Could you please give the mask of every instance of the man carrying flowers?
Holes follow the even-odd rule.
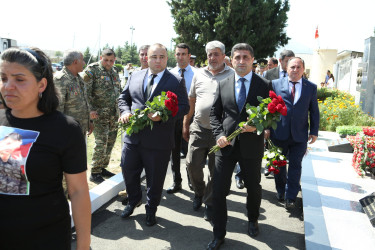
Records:
[[[153,226],[156,222],[155,214],[160,201],[171,151],[174,145],[174,129],[176,119],[182,118],[189,110],[188,98],[185,84],[183,79],[170,73],[166,68],[168,59],[166,47],[160,44],[153,44],[148,50],[148,60],[149,68],[133,73],[130,78],[119,98],[119,107],[121,114],[119,121],[123,123],[132,123],[128,131],[124,138],[124,145],[122,151],[121,163],[122,171],[128,195],[128,203],[121,215],[122,218],[127,218],[132,214],[135,208],[141,204],[142,200],[142,194],[140,178],[143,167],[145,168],[147,184],[146,223],[147,226]],[[167,119],[163,119],[163,111],[151,112],[142,112],[156,105],[154,97],[160,96],[165,99],[167,95],[167,100],[164,101],[164,106],[171,111],[171,116]],[[148,121],[153,121],[145,126],[138,124],[144,124],[143,122],[138,123],[140,119],[143,119],[141,113],[144,113]],[[136,120],[131,118],[135,113],[138,117]],[[146,101],[153,102],[148,106],[146,108]],[[177,102],[175,99],[173,94],[177,95]],[[173,105],[178,102],[178,108]]]
[[[281,147],[283,155],[288,156],[289,164],[288,169],[285,167],[280,168],[279,174],[275,174],[275,181],[277,193],[277,199],[282,202],[286,197],[285,208],[290,209],[295,208],[295,202],[297,195],[300,190],[300,184],[302,161],[307,149],[307,144],[310,140],[310,144],[314,143],[318,137],[319,121],[319,111],[317,97],[317,88],[316,84],[310,82],[302,77],[305,69],[303,60],[298,57],[294,57],[288,60],[287,69],[288,77],[281,78],[272,81],[272,87],[276,94],[281,96],[287,107],[287,115],[281,117],[276,129],[271,131],[271,140],[277,147]]]
[[[226,196],[229,192],[233,170],[237,162],[239,163],[243,174],[244,184],[247,189],[247,198],[246,205],[249,223],[248,226],[248,234],[253,237],[257,236],[259,232],[258,221],[261,198],[261,166],[264,149],[264,132],[257,134],[256,127],[247,125],[243,126],[241,134],[236,137],[229,143],[227,137],[238,128],[238,124],[247,120],[248,116],[246,112],[246,104],[253,106],[258,106],[260,102],[257,97],[267,98],[269,94],[269,81],[252,73],[252,67],[254,59],[254,52],[252,47],[245,43],[241,43],[234,46],[231,53],[233,66],[236,72],[220,82],[218,82],[216,94],[210,115],[210,122],[217,144],[221,149],[215,153],[215,167],[213,181],[213,226],[214,240],[210,242],[207,249],[217,249],[223,243],[226,232],[227,215]]]

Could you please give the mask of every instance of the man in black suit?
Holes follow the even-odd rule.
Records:
[[[151,101],[156,96],[160,95],[162,91],[170,91],[176,94],[178,98],[178,114],[174,117],[170,117],[167,122],[161,122],[161,118],[157,115],[149,114],[148,118],[154,122],[153,128],[147,127],[137,133],[130,135],[125,135],[122,153],[121,162],[122,171],[128,194],[128,203],[120,217],[127,218],[133,213],[135,207],[141,204],[142,195],[140,177],[143,167],[145,168],[147,185],[146,222],[146,226],[153,226],[156,222],[155,214],[160,201],[171,151],[174,145],[174,133],[175,121],[183,117],[189,110],[189,106],[185,84],[183,79],[170,73],[166,68],[168,58],[165,46],[158,44],[153,44],[148,50],[148,60],[149,68],[133,73],[119,98],[119,108],[121,113],[120,122],[128,123],[135,109],[143,110],[147,100]]]
[[[233,170],[238,161],[241,168],[245,186],[247,189],[247,200],[246,204],[249,224],[248,229],[249,236],[255,237],[259,232],[258,223],[259,211],[261,200],[261,176],[260,172],[262,159],[264,151],[264,133],[257,135],[255,126],[243,126],[241,134],[234,139],[230,144],[227,140],[227,137],[238,128],[239,123],[247,120],[248,116],[246,112],[246,102],[255,107],[259,105],[258,96],[265,98],[269,96],[269,88],[270,82],[252,72],[252,67],[254,59],[253,47],[245,43],[238,43],[232,49],[232,63],[235,70],[235,74],[233,74],[218,83],[215,97],[210,116],[210,121],[217,144],[221,149],[215,154],[215,168],[213,180],[213,224],[214,240],[210,242],[207,249],[216,249],[223,243],[226,232],[227,215],[226,196],[229,192]]]

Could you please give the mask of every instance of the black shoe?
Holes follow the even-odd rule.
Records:
[[[156,218],[155,214],[146,214],[146,225],[148,226],[152,226],[156,224]]]
[[[264,173],[265,176],[269,176],[271,172],[270,172],[268,168],[265,168]]]
[[[109,178],[114,176],[115,174],[111,172],[107,171],[109,170],[103,169],[102,170],[101,176],[104,177],[109,177]]]
[[[121,214],[122,219],[123,218],[126,218],[133,214],[135,207],[139,207],[142,203],[140,200],[135,206],[128,204],[125,208]]]
[[[283,202],[285,199],[285,195],[282,195],[278,193],[276,193],[276,197],[279,202]]]
[[[208,245],[206,249],[209,250],[215,250],[219,249],[220,245],[222,245],[225,241],[223,237],[223,239],[215,238],[215,239],[211,241]]]
[[[212,212],[212,206],[210,206],[206,205],[205,208],[204,215],[204,219],[207,221],[211,221],[212,219],[213,210]]]
[[[248,233],[251,237],[255,237],[259,234],[259,230],[258,221],[254,222],[249,222],[248,229]]]
[[[173,185],[167,189],[167,193],[170,194],[176,193],[177,192],[181,190],[182,190],[182,188],[181,183],[177,184],[178,183],[173,183]]]
[[[91,173],[90,180],[90,181],[95,183],[98,184],[103,183],[101,182],[105,181],[101,174],[99,173],[96,174],[96,173],[92,174]]]
[[[202,197],[195,196],[193,200],[193,209],[196,211],[201,207],[202,203]]]
[[[242,179],[237,179],[236,177],[236,185],[238,189],[243,189],[244,188],[244,184]]]
[[[286,199],[285,206],[286,209],[291,209],[295,208],[295,201],[294,201],[290,199]]]

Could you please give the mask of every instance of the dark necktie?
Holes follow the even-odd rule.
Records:
[[[145,93],[146,100],[148,99],[151,94],[153,85],[154,83],[154,78],[158,75],[156,74],[152,74],[152,79],[148,82]]]
[[[246,90],[245,83],[246,79],[244,78],[240,78],[239,80],[241,81],[241,85],[240,90],[238,97],[238,101],[237,102],[239,111],[240,113],[246,101]]]
[[[288,73],[286,71],[282,71],[283,75],[283,77],[286,77],[286,73]]]
[[[300,82],[295,82],[289,81],[293,84],[291,94],[292,104],[294,104],[295,92],[295,85],[299,83]]]
[[[181,76],[184,80],[184,72],[187,70],[185,69],[181,69]]]

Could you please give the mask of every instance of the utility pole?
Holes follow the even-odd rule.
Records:
[[[133,44],[132,45],[133,36],[133,31],[136,29],[132,26],[130,27],[131,33],[131,47]]]

